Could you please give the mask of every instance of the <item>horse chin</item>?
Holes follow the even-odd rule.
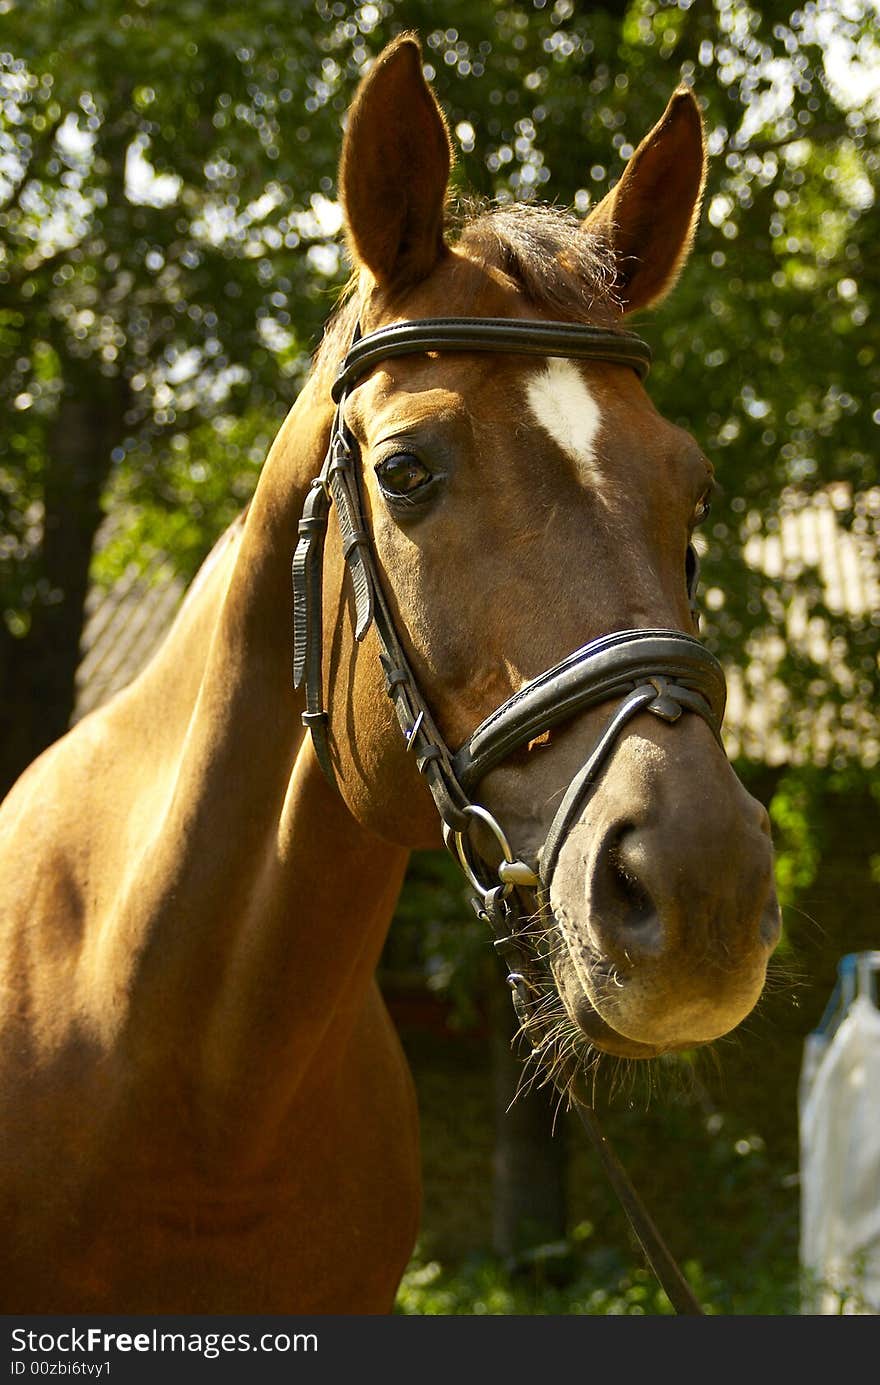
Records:
[[[612,1056],[635,1059],[653,1059],[689,1046],[683,1045],[639,1041],[622,1033],[602,1013],[600,995],[608,986],[607,973],[603,974],[601,964],[597,959],[595,970],[595,978],[592,983],[583,984],[572,966],[554,966],[554,975],[559,995],[568,1018],[592,1049]]]
[[[761,966],[730,995],[724,1008],[695,1001],[693,996],[674,997],[671,993],[661,1015],[655,1003],[641,1004],[634,992],[646,994],[638,984],[621,984],[616,969],[597,953],[581,954],[576,965],[566,948],[558,953],[551,965],[557,991],[568,1020],[592,1050],[623,1058],[651,1059],[704,1046],[730,1032],[752,1010],[764,984],[765,972]]]

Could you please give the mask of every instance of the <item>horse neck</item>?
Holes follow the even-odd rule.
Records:
[[[380,842],[357,823],[322,775],[299,719],[304,700],[291,689],[290,562],[300,510],[309,482],[320,467],[330,425],[329,411],[313,403],[318,391],[307,386],[274,443],[239,535],[196,591],[140,692],[141,704],[194,656],[200,671],[182,691],[183,709],[170,702],[157,733],[171,743],[151,746],[150,763],[162,767],[148,797],[156,827],[124,894],[126,927],[117,931],[106,962],[120,973],[137,957],[128,1028],[151,1030],[149,1042],[174,1053],[183,1026],[202,1066],[199,1080],[222,1100],[283,1103],[319,1055],[323,1066],[340,1056],[363,1007],[401,883],[408,853]],[[163,1034],[154,1032],[158,1013],[163,1016]]]

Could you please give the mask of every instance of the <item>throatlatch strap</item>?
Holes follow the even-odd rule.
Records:
[[[322,474],[312,482],[299,525],[299,537],[292,563],[292,575],[294,606],[294,644],[293,679],[295,689],[304,685],[306,706],[301,716],[303,725],[309,730],[319,764],[331,783],[335,782],[330,752],[327,726],[328,715],[323,706],[322,654],[323,635],[322,622],[323,553],[330,502],[324,477],[326,463]]]
[[[330,753],[327,710],[323,707],[323,558],[329,509],[333,500],[339,501],[351,528],[351,509],[337,479],[350,461],[350,448],[343,418],[345,393],[341,390],[331,429],[327,452],[319,475],[312,481],[298,529],[299,536],[292,563],[294,630],[293,683],[296,690],[304,685],[306,706],[300,718],[310,734],[318,762],[331,785],[337,783]],[[349,561],[358,599],[358,627],[363,626],[361,639],[369,624],[369,584],[365,583],[362,565]],[[357,323],[352,345],[360,340],[361,328]],[[355,579],[355,565],[360,569]],[[345,555],[349,559],[350,544]]]
[[[294,688],[300,688],[306,675],[309,663],[314,664],[316,641],[318,666],[320,666],[321,646],[322,562],[329,507],[329,501],[322,481],[318,478],[311,483],[298,527],[299,536],[292,562],[294,626],[293,677]]]
[[[362,526],[362,515],[356,487],[356,479],[353,474],[352,453],[343,422],[339,437],[339,443],[329,469],[329,487],[336,509],[344,557],[352,579],[356,611],[355,638],[360,643],[365,636],[373,617],[373,601],[371,577],[367,565],[371,540]]]

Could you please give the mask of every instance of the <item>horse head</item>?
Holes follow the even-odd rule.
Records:
[[[357,517],[342,540],[332,526],[328,561],[338,595],[325,617],[326,751],[332,773],[355,819],[387,841],[414,848],[439,845],[438,818],[411,747],[426,714],[441,745],[472,747],[474,730],[537,705],[537,718],[507,749],[471,771],[470,798],[478,807],[464,830],[454,803],[451,838],[494,865],[512,842],[521,884],[543,885],[525,923],[546,966],[547,985],[531,982],[544,1033],[572,1052],[647,1057],[712,1041],[738,1024],[757,1003],[780,928],[767,813],[739,782],[719,740],[724,678],[696,646],[692,536],[709,509],[713,469],[695,439],[657,412],[643,383],[644,349],[626,332],[628,317],[658,302],[671,289],[689,254],[704,185],[705,153],[700,108],[682,87],[634,153],[616,187],[584,219],[528,204],[471,212],[453,232],[447,210],[452,151],[446,121],[422,72],[418,42],[406,34],[385,50],[361,84],[348,121],[339,170],[346,233],[355,271],[351,296],[325,337],[318,360],[338,364],[356,335],[378,345],[374,360],[362,351],[340,388],[337,433],[357,463]],[[424,703],[402,738],[388,693],[389,658],[342,569],[361,543],[369,550],[375,594]],[[545,672],[557,701],[569,671],[594,690],[600,661],[609,663],[612,692],[575,699],[571,713],[539,715]],[[436,319],[470,322],[470,340],[432,342],[424,327]],[[395,324],[417,324],[418,340],[400,355],[378,349]],[[481,338],[480,325],[508,323],[519,347],[491,349]],[[609,731],[616,710],[628,696],[625,719]],[[542,328],[554,350],[541,352]]]

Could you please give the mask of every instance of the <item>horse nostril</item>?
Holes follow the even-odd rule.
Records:
[[[619,849],[615,848],[609,852],[608,867],[617,894],[626,911],[626,917],[620,919],[632,928],[656,917],[656,911],[652,900],[634,872],[625,862]]]
[[[631,822],[619,826],[597,859],[591,885],[591,911],[604,946],[612,957],[632,962],[640,955],[656,955],[663,942],[663,930],[656,902],[643,881],[637,861],[633,859],[639,831]]]
[[[763,944],[771,951],[775,948],[779,941],[781,934],[781,913],[775,891],[773,890],[762,914],[759,926],[759,935]]]

